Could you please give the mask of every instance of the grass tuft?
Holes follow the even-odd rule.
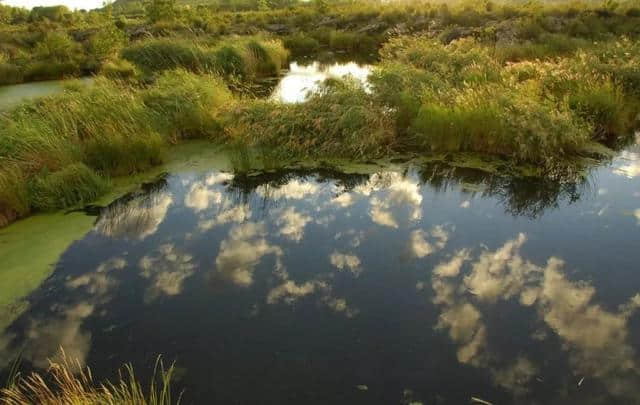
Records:
[[[27,376],[18,375],[11,385],[0,391],[2,403],[8,405],[20,405],[37,404],[42,405],[79,404],[86,405],[176,405],[180,403],[180,397],[174,401],[171,392],[171,383],[175,370],[173,363],[169,368],[165,369],[162,359],[158,357],[148,391],[144,389],[142,385],[138,380],[131,365],[127,363],[119,373],[119,378],[115,383],[109,382],[95,384],[91,371],[88,367],[82,367],[79,362],[72,360],[65,356],[63,351],[61,362],[51,362],[47,373],[43,375],[35,372]]]

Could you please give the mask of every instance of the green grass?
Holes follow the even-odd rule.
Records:
[[[366,93],[360,84],[355,82],[334,80],[327,82],[319,92],[313,95],[304,103],[287,105],[270,101],[252,101],[239,106],[227,118],[228,143],[274,148],[286,154],[304,156],[326,156],[359,157],[383,154],[387,151],[393,136],[392,123],[381,107],[375,103],[372,97]]]
[[[135,65],[128,61],[120,59],[110,61],[106,62],[101,68],[100,73],[106,77],[112,79],[122,79],[120,80],[131,79],[137,75],[137,71]]]
[[[221,132],[222,128],[219,117],[219,113],[222,108],[233,102],[232,96],[227,87],[220,78],[210,75],[196,76],[184,70],[165,72],[158,79],[153,86],[143,91],[141,96],[145,106],[149,109],[154,124],[158,132],[165,131],[173,141],[186,138],[212,137]]]
[[[161,74],[153,85],[141,89],[128,83],[97,78],[92,86],[72,87],[62,93],[24,104],[0,116],[0,222],[4,225],[33,211],[44,211],[74,206],[94,200],[107,190],[109,177],[134,174],[146,170],[163,162],[166,146],[186,138],[219,138],[223,130],[221,114],[235,101],[221,78],[211,75],[197,75],[182,69]]]
[[[288,59],[288,54],[280,41],[250,38],[232,41],[224,41],[214,46],[209,46],[191,41],[178,39],[158,39],[140,42],[123,49],[121,56],[134,64],[144,71],[150,73],[181,68],[197,73],[215,73],[225,75],[234,75],[246,78],[264,77],[277,75],[282,67],[286,66]]]
[[[104,193],[108,186],[104,179],[99,176],[92,170],[82,163],[74,163],[54,173],[40,173],[31,180],[29,186],[29,197],[32,207],[37,210],[53,210],[73,206],[78,204],[91,202]]]
[[[289,50],[294,56],[302,56],[311,55],[318,51],[320,47],[320,42],[314,38],[307,35],[303,33],[297,33],[299,34],[289,36],[285,38],[284,43],[285,48]]]

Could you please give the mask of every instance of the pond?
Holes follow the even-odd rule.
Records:
[[[292,62],[289,67],[289,70],[279,82],[273,91],[271,97],[272,99],[287,103],[293,103],[302,102],[306,100],[310,94],[317,90],[323,81],[330,78],[342,78],[348,75],[366,85],[368,76],[371,71],[371,66],[354,62],[342,63],[337,62],[325,63],[315,61],[304,64],[297,62]]]
[[[160,354],[180,368],[174,388],[184,391],[184,403],[345,403],[462,404],[476,398],[495,404],[551,403],[574,404],[638,403],[640,394],[640,143],[578,182],[516,180],[438,163],[375,163],[342,169],[331,167],[234,174],[218,165],[184,164],[103,208],[93,207],[86,212],[96,216],[58,256],[53,274],[35,289],[0,335],[0,360],[5,368],[20,353],[24,370],[45,367],[64,348],[67,355],[91,366],[96,378],[111,378],[122,363],[131,362],[143,379],[149,377],[154,360]],[[20,226],[20,222],[0,231],[0,248]],[[27,270],[38,255],[24,254],[21,265]],[[71,213],[70,218],[92,218],[82,213]]]
[[[82,79],[71,79],[47,81],[18,84],[14,85],[0,86],[0,110],[5,110],[14,107],[27,100],[50,95],[62,92],[68,84],[76,82],[90,83],[93,79],[89,78],[84,78]]]

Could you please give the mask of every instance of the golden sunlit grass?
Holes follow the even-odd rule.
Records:
[[[95,384],[91,370],[87,367],[83,367],[77,362],[66,357],[63,352],[61,362],[51,362],[49,368],[46,373],[33,373],[24,377],[14,372],[8,387],[0,391],[0,403],[7,405],[25,405],[29,404],[50,405],[166,405],[179,404],[181,395],[175,401],[172,397],[170,385],[175,369],[173,364],[166,370],[160,356],[156,362],[153,376],[147,391],[138,380],[131,365],[127,364],[120,370],[118,379],[115,383],[109,382]]]

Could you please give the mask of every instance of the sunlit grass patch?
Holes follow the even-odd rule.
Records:
[[[81,366],[78,362],[66,357],[63,351],[60,362],[51,362],[49,368],[46,373],[39,373],[35,372],[27,376],[18,375],[13,378],[10,385],[0,391],[2,403],[8,405],[25,405],[29,404],[52,405],[68,404],[97,405],[107,404],[118,405],[170,405],[179,404],[181,395],[176,399],[171,392],[171,381],[175,372],[175,367],[173,363],[169,368],[165,368],[161,358],[157,360],[152,378],[147,390],[137,378],[132,365],[128,364],[120,370],[118,379],[114,382],[95,383],[90,368]]]

